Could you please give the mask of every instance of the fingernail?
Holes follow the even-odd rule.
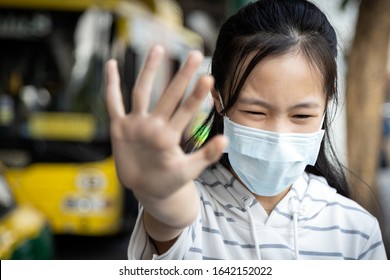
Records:
[[[160,54],[164,53],[165,50],[163,46],[159,44],[155,45],[154,45],[151,50],[151,56],[153,56],[153,57]]]

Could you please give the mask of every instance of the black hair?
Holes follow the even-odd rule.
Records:
[[[328,100],[338,103],[337,90],[337,37],[334,29],[323,12],[311,2],[304,0],[259,0],[243,7],[225,21],[220,30],[212,59],[211,74],[215,79],[215,89],[220,95],[226,112],[234,105],[246,80],[256,65],[264,58],[295,52],[302,54],[313,68],[321,74],[323,87]],[[321,175],[342,195],[349,197],[350,193],[344,169],[337,157],[331,142],[329,132],[330,123],[329,114],[326,113],[323,125],[325,134],[315,166],[307,166],[306,171],[316,175]],[[203,124],[186,143],[186,151],[188,152],[205,143],[214,136],[218,134],[223,134],[223,117],[214,106]],[[226,166],[230,165],[225,154],[220,161]],[[199,135],[205,135],[205,131],[208,135],[205,140],[199,139]]]

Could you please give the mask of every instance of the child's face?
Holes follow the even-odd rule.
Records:
[[[286,55],[267,58],[260,62],[254,69],[246,81],[235,105],[228,112],[228,117],[233,121],[239,124],[260,129],[284,133],[307,133],[319,131],[325,109],[326,101],[326,96],[322,84],[321,76],[318,70],[310,65],[300,54],[288,54]]]

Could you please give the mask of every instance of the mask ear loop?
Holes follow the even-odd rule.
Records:
[[[319,130],[322,130],[323,125],[325,120],[326,114],[326,112],[324,112],[320,125]]]
[[[228,117],[227,116],[227,115],[224,105],[222,98],[220,94],[220,92],[218,92],[218,95],[221,107],[222,111],[221,109],[220,115]]]
[[[222,108],[221,112],[217,112],[222,116],[223,116],[223,117],[228,119],[227,113],[224,106],[222,98],[220,94],[220,92],[218,92],[219,102],[220,100],[221,110]],[[224,151],[225,155],[227,153],[229,153],[229,144],[225,146]],[[224,129],[224,135],[225,133],[225,127]]]

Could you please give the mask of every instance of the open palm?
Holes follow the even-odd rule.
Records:
[[[151,92],[158,67],[164,54],[164,49],[160,46],[156,46],[150,51],[133,90],[131,113],[125,114],[120,87],[120,82],[116,62],[112,60],[108,61],[106,66],[107,76],[107,104],[111,122],[111,137],[118,176],[122,183],[140,196],[152,199],[165,199],[198,176],[201,171],[210,164],[218,160],[227,141],[221,136],[215,137],[203,148],[191,154],[185,154],[179,145],[184,130],[194,116],[213,84],[212,76],[201,76],[192,94],[181,104],[186,87],[202,61],[202,56],[197,50],[190,53],[185,63],[162,94],[160,99],[152,112],[148,112]]]

